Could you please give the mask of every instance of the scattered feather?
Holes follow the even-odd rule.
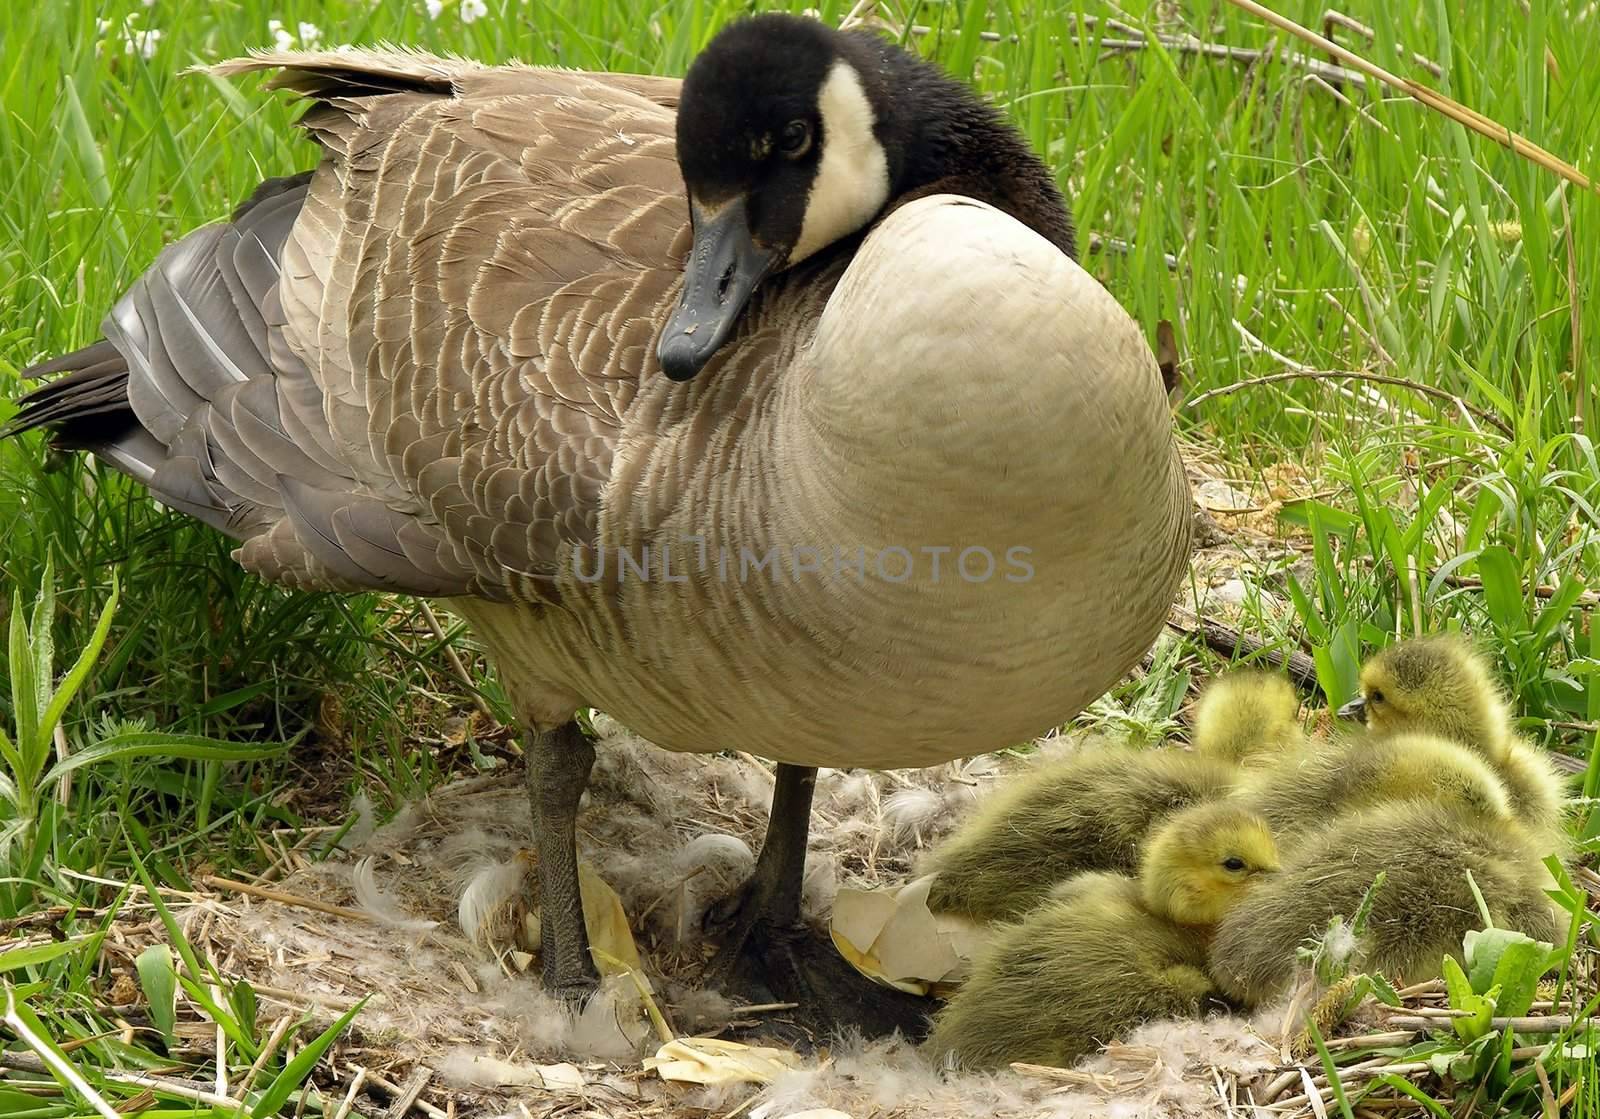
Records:
[[[356,793],[351,802],[351,811],[354,817],[354,821],[341,838],[338,845],[342,850],[351,851],[364,845],[375,835],[378,825],[376,808],[366,790],[362,789]]]
[[[375,856],[368,856],[359,860],[352,869],[352,883],[359,907],[376,920],[393,929],[411,932],[420,932],[430,930],[438,926],[438,921],[416,918],[405,912],[401,905],[377,885],[374,866]]]
[[[896,838],[920,843],[931,827],[947,809],[945,797],[937,790],[921,786],[912,786],[892,792],[885,800],[883,806],[884,821],[892,830]]]
[[[527,943],[530,938],[526,935],[527,899],[531,893],[535,870],[530,859],[518,855],[509,860],[483,865],[473,872],[460,895],[457,907],[457,922],[469,941],[496,956],[520,944],[535,950],[539,945]]]

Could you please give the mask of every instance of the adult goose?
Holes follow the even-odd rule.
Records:
[[[265,183],[233,216],[172,244],[104,318],[102,340],[31,371],[66,374],[28,395],[11,431],[47,426],[57,446],[85,450],[147,486],[160,501],[230,534],[245,568],[288,587],[405,592],[447,599],[484,641],[525,723],[548,987],[572,995],[593,987],[576,880],[574,818],[594,758],[573,713],[596,705],[669,750],[746,749],[780,761],[770,827],[752,882],[726,915],[720,968],[827,1017],[886,1026],[836,955],[800,930],[799,892],[815,766],[920,767],[1024,741],[1076,713],[1137,661],[1159,630],[1186,559],[1190,504],[1159,375],[1140,331],[1072,257],[1071,222],[1044,166],[990,108],[934,68],[871,36],[768,15],[732,25],[710,43],[684,80],[500,66],[395,51],[273,52],[220,65],[221,74],[264,69],[311,102],[300,123],[322,150],[314,171]]]

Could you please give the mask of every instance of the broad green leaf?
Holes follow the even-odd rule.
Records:
[[[41,782],[41,786],[48,786],[75,769],[104,762],[143,757],[178,758],[207,761],[255,761],[274,757],[289,749],[292,743],[238,743],[198,736],[149,731],[140,731],[111,736],[75,753],[50,769]]]
[[[1494,927],[1479,930],[1469,930],[1463,938],[1463,955],[1466,961],[1468,978],[1474,991],[1481,994],[1487,991],[1493,983],[1494,974],[1502,954],[1509,946],[1520,941],[1533,942],[1525,934],[1512,930]]]
[[[253,986],[247,981],[242,979],[234,983],[229,993],[229,1001],[242,1030],[254,1037],[257,1028],[258,1012],[257,998]]]
[[[82,946],[85,938],[80,937],[67,941],[46,943],[0,952],[0,972],[6,972],[48,962],[66,955]]]
[[[172,953],[167,945],[158,943],[150,946],[136,958],[135,964],[150,1010],[152,1020],[165,1038],[170,1050],[176,1043],[175,1031],[178,979]]]
[[[1494,982],[1491,989],[1498,989],[1500,993],[1496,1001],[1497,1014],[1512,1017],[1526,1014],[1535,1000],[1538,981],[1550,968],[1555,961],[1552,945],[1546,943],[1529,941],[1508,945],[1502,954],[1494,974]]]
[[[93,632],[72,666],[64,676],[46,705],[41,725],[44,733],[51,733],[64,714],[68,705],[83,685],[103,649],[119,599],[118,581],[113,577],[112,587]]]
[[[1463,538],[1463,552],[1474,552],[1480,548],[1488,532],[1498,517],[1503,507],[1502,501],[1494,491],[1486,487],[1480,490],[1474,504]]]
[[[1474,991],[1466,974],[1453,956],[1445,955],[1442,961],[1442,972],[1445,980],[1449,1004],[1455,1010],[1467,1012],[1468,1016],[1451,1019],[1451,1024],[1461,1040],[1469,1042],[1486,1035],[1492,1027],[1495,1004],[1493,990],[1480,994]]]
[[[1348,535],[1361,525],[1361,520],[1355,515],[1321,501],[1307,498],[1286,501],[1278,513],[1278,520],[1285,524],[1310,529],[1313,511],[1323,526],[1337,535]]]
[[[1522,584],[1515,559],[1506,547],[1494,545],[1481,550],[1477,562],[1479,576],[1482,581],[1486,608],[1498,627],[1507,632],[1516,632],[1526,628]]]
[[[36,1095],[0,1088],[0,1114],[10,1119],[53,1119],[72,1115],[76,1109],[68,1105],[47,1105]],[[151,1115],[146,1111],[145,1116]]]
[[[263,1092],[250,1111],[251,1119],[266,1119],[277,1114],[296,1088],[309,1077],[324,1053],[364,1007],[369,996],[364,996],[361,1000],[297,1054]]]

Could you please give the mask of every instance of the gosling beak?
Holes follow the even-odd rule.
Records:
[[[1337,716],[1343,719],[1354,719],[1366,723],[1366,700],[1364,696],[1358,695],[1337,709]]]
[[[746,200],[740,196],[711,213],[692,205],[693,244],[686,267],[681,302],[669,320],[658,344],[658,358],[665,374],[675,382],[691,380],[727,339],[757,286],[779,263],[777,252],[757,247],[750,232]]]

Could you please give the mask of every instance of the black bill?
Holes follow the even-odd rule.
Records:
[[[1359,695],[1337,709],[1337,716],[1344,719],[1353,719],[1365,722],[1366,706],[1365,697]]]
[[[708,217],[696,207],[693,222],[693,246],[686,266],[682,301],[669,319],[658,346],[658,357],[665,374],[674,381],[686,381],[693,378],[729,336],[758,284],[779,264],[774,253],[757,247],[750,232],[745,199],[732,200]]]

